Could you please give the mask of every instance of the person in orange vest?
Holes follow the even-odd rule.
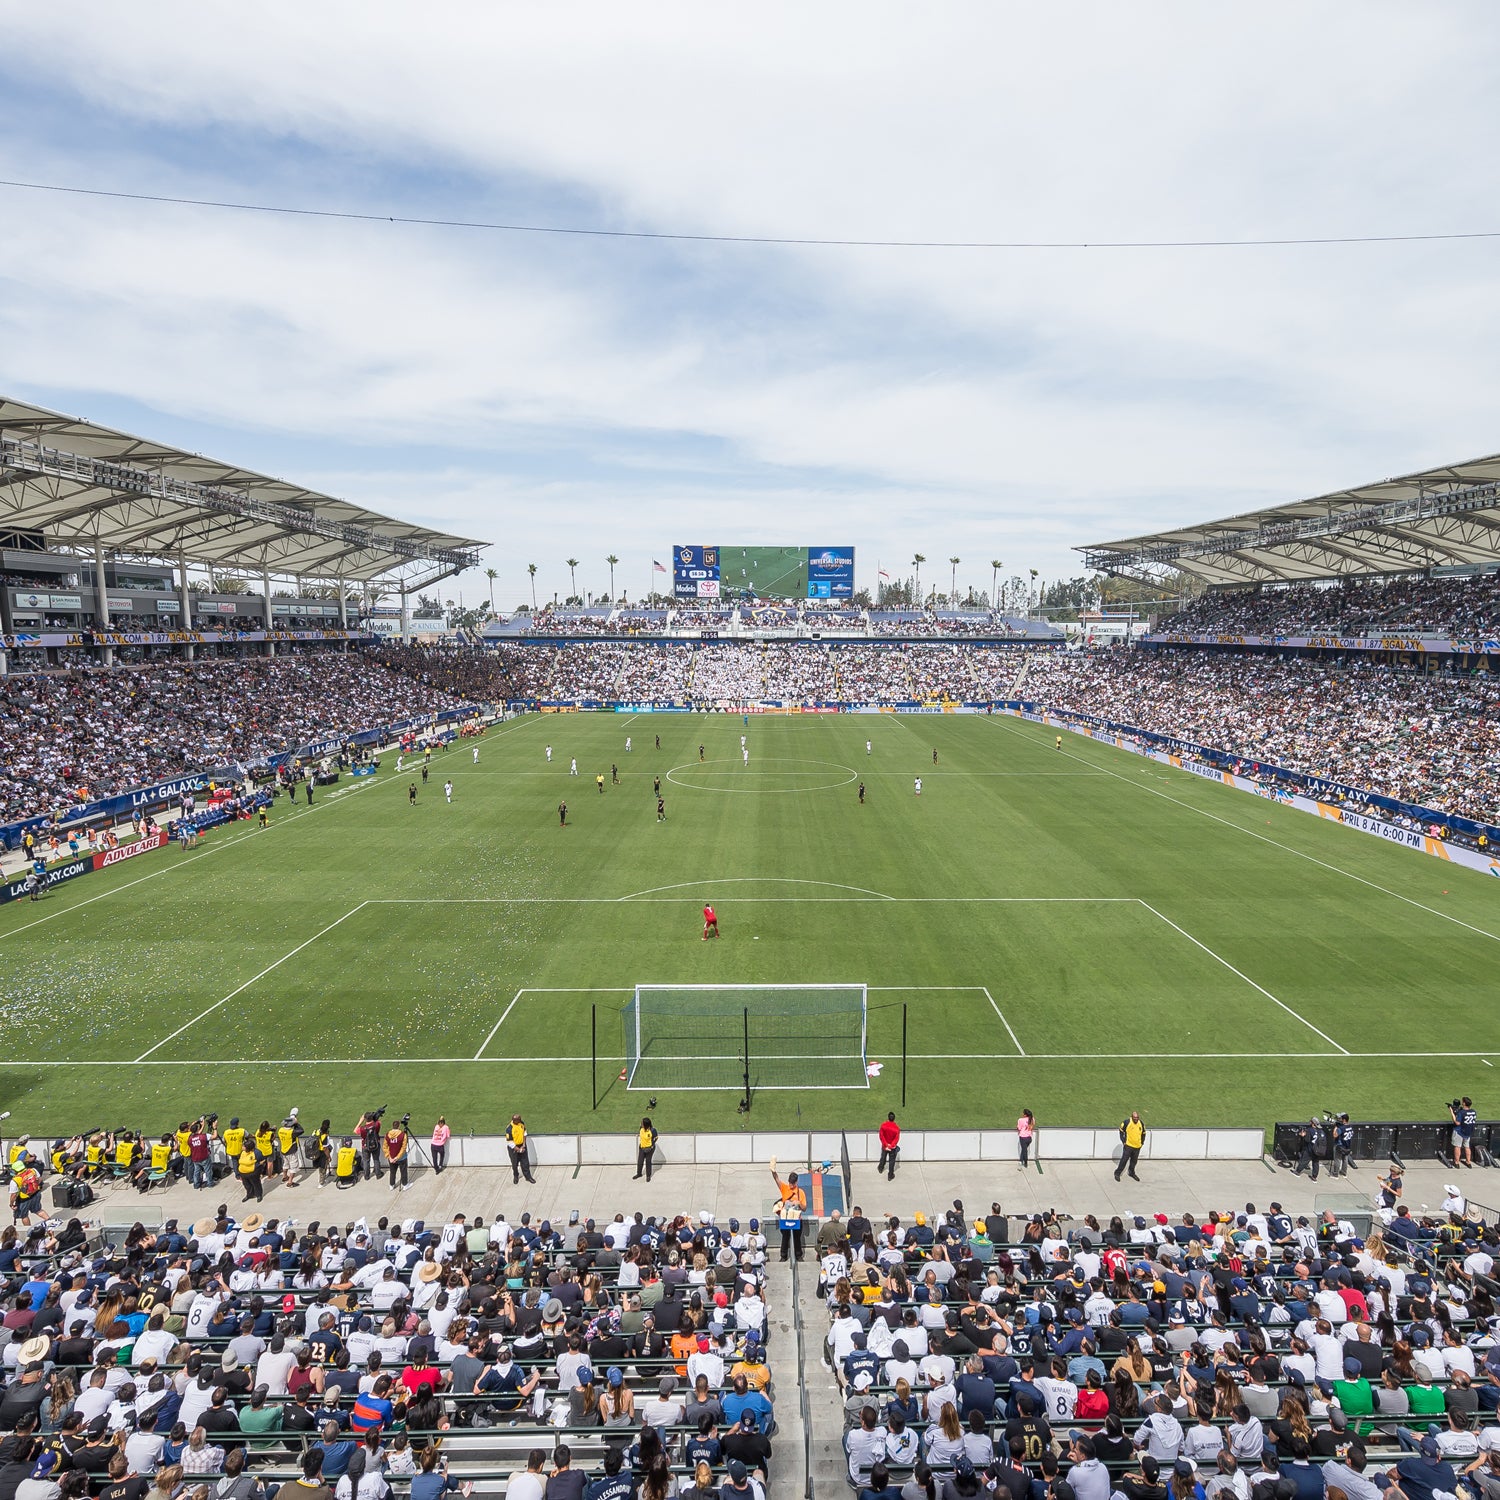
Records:
[[[807,1205],[806,1193],[799,1185],[796,1172],[789,1173],[787,1180],[780,1179],[776,1169],[776,1157],[771,1157],[770,1167],[778,1194],[777,1216],[781,1234],[780,1259],[785,1262],[793,1251],[797,1260],[801,1261],[803,1253],[802,1222]]]

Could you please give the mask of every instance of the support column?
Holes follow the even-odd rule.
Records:
[[[190,631],[195,623],[191,614],[191,596],[188,585],[187,563],[184,549],[180,550],[178,562],[178,593],[180,612],[180,626],[185,631]],[[184,659],[189,662],[194,661],[195,651],[194,644],[190,641],[183,645]]]
[[[268,570],[263,570],[263,599],[265,628],[268,633],[273,629],[273,616],[271,596],[271,588]],[[276,653],[274,641],[267,639],[266,644],[266,650],[265,654],[269,657],[275,657]]]
[[[348,612],[345,580],[341,577],[337,580],[340,628],[347,633],[348,627]],[[347,654],[350,650],[350,643],[346,637],[341,643],[341,652]]]
[[[408,592],[404,589],[400,592],[401,610],[401,639],[403,644],[407,644],[410,633],[410,605]]]
[[[96,537],[94,548],[94,567],[95,617],[96,629],[107,631],[110,625],[108,610],[107,591],[105,581],[102,545]],[[100,646],[100,660],[103,667],[113,666],[113,648],[107,644]]]

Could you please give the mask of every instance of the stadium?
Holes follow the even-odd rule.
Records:
[[[1445,459],[1491,442],[1488,229],[1442,228],[1495,127],[1446,84],[1474,47],[1440,18],[1297,15],[1298,49],[1216,21],[1152,16],[862,12],[859,35],[822,12],[558,17],[458,5],[425,28],[377,0],[349,27],[274,5],[201,23],[152,2],[125,15],[86,2],[85,26],[18,14],[0,71],[7,229],[0,255],[0,937],[0,1500],[816,1500],[1500,1500],[1500,1130],[1493,1113],[1500,841],[1500,458]]]

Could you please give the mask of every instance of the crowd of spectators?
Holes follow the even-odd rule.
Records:
[[[0,1488],[21,1500],[147,1500],[259,1500],[270,1494],[388,1500],[392,1483],[409,1484],[413,1500],[435,1500],[470,1477],[519,1497],[518,1475],[563,1469],[577,1463],[577,1489],[547,1485],[548,1495],[581,1497],[584,1477],[624,1476],[607,1494],[664,1497],[697,1484],[706,1498],[729,1486],[745,1500],[763,1500],[776,1424],[765,1288],[766,1239],[757,1220],[717,1222],[708,1212],[656,1218],[622,1213],[565,1227],[525,1214],[347,1223],[235,1216],[225,1204],[197,1221],[134,1227],[114,1246],[92,1237],[77,1217],[0,1234]]]
[[[1500,823],[1500,682],[1489,676],[1446,676],[1383,665],[1181,649],[1137,649],[1032,657],[1025,681],[1024,695],[1052,709],[1093,715],[1226,752],[1485,823]]]
[[[611,618],[612,610],[607,606],[586,607],[576,606],[547,607],[531,618],[525,629],[531,634],[568,636],[603,635],[612,633]]]
[[[875,1495],[910,1472],[928,1495],[931,1471],[950,1474],[943,1494],[963,1497],[991,1488],[998,1500],[1213,1500],[1376,1499],[1384,1485],[1395,1500],[1458,1494],[1462,1470],[1476,1500],[1490,1500],[1500,1486],[1500,1286],[1493,1277],[1500,1241],[1451,1186],[1442,1213],[1417,1217],[1402,1203],[1399,1173],[1380,1180],[1373,1231],[1363,1237],[1331,1211],[1294,1219],[1278,1204],[1170,1218],[1162,1213],[1062,1221],[1054,1214],[1008,1217],[998,1204],[970,1223],[960,1203],[936,1219],[832,1219],[819,1230],[820,1286],[830,1309],[826,1353],[843,1393],[850,1482]]]
[[[0,716],[7,728],[0,750],[0,823],[67,807],[196,770],[258,759],[329,734],[346,734],[408,716],[455,706],[458,700],[447,691],[386,669],[376,660],[360,655],[310,653],[244,660],[154,664],[139,668],[0,677]]]
[[[1211,634],[1292,635],[1331,633],[1346,636],[1429,633],[1459,638],[1494,638],[1500,630],[1500,571],[1483,575],[1433,578],[1354,579],[1331,585],[1300,585],[1209,593],[1161,625],[1158,634],[1170,636]]]

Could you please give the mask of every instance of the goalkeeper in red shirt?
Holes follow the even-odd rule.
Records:
[[[706,904],[703,910],[704,921],[703,940],[707,940],[711,936],[715,938],[719,937],[718,919],[711,904]]]

